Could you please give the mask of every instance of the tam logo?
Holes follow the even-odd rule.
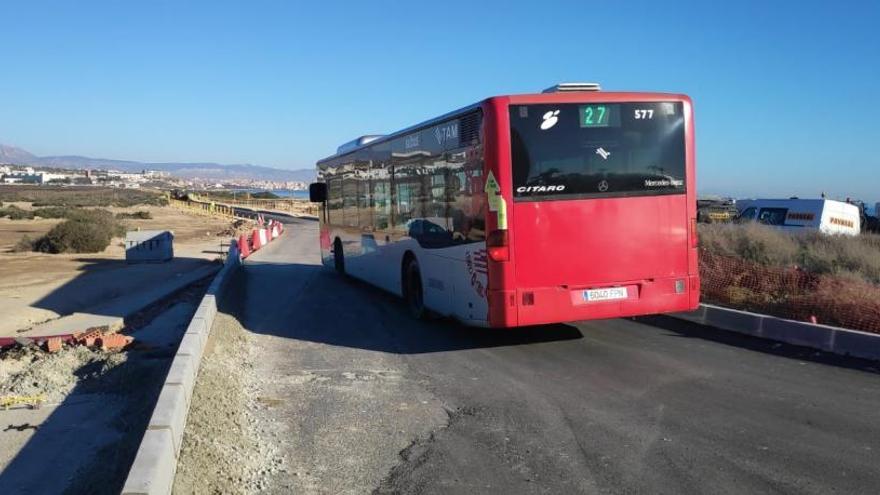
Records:
[[[558,122],[560,110],[552,110],[545,113],[542,118],[542,122],[540,126],[540,130],[547,130],[555,126]]]
[[[458,123],[453,123],[448,125],[440,126],[436,127],[433,132],[438,144],[442,144],[449,140],[458,138]]]

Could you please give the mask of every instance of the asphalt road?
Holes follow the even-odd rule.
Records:
[[[260,415],[289,468],[268,480],[272,492],[367,493],[876,493],[880,486],[880,378],[873,364],[722,332],[662,317],[637,320],[613,320],[504,331],[469,328],[447,321],[417,322],[410,319],[401,301],[361,283],[344,279],[319,266],[316,222],[293,220],[283,237],[247,260],[240,285],[243,303],[237,318],[253,338],[259,357],[252,371],[266,383],[259,391],[271,405]]]

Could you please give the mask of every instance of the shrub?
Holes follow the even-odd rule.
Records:
[[[864,235],[857,237],[833,236],[814,234],[804,238],[800,255],[800,263],[803,269],[820,274],[826,274],[850,276],[856,275],[866,281],[880,285],[880,237],[873,235]]]
[[[124,227],[116,221],[115,217],[109,212],[105,210],[74,210],[71,214],[70,218],[52,228],[46,235],[34,243],[34,249],[39,251],[53,253],[91,253],[100,252],[108,247],[113,237],[124,234]]]
[[[132,219],[147,220],[152,219],[152,214],[148,211],[137,211],[132,213],[121,212],[116,214],[116,219]]]
[[[25,234],[13,247],[12,250],[14,252],[24,252],[33,251],[35,242],[31,237]]]
[[[704,250],[714,254],[745,259],[762,265],[785,266],[791,266],[796,262],[799,249],[799,245],[794,236],[777,229],[758,224],[701,224],[699,232],[700,247]]]
[[[699,233],[701,252],[740,259],[764,266],[787,267],[796,266],[810,274],[841,276],[880,285],[880,235],[864,234],[856,237],[821,234],[817,232],[797,234],[758,224],[701,224]]]
[[[67,218],[71,215],[71,209],[66,207],[46,207],[33,210],[34,215],[38,217],[46,219]]]
[[[15,220],[30,219],[34,218],[34,214],[32,211],[19,208],[15,205],[11,205],[5,208],[0,208],[0,217],[8,216],[11,220]]]

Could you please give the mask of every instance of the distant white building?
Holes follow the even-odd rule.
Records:
[[[148,179],[166,178],[170,176],[170,173],[165,171],[146,170],[143,172],[143,176]]]
[[[46,184],[54,180],[59,180],[72,179],[72,177],[66,174],[62,174],[46,172],[38,172],[34,175],[38,175],[40,178],[40,184]]]

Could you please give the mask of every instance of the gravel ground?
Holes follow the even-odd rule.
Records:
[[[108,352],[81,346],[64,348],[59,353],[49,354],[34,345],[7,352],[0,360],[0,396],[17,395],[31,396],[41,394],[45,394],[49,403],[58,402],[68,395],[79,383],[102,377],[115,367],[126,362],[128,355],[124,352],[112,351]]]
[[[286,469],[274,446],[279,440],[264,441],[269,432],[259,427],[254,413],[259,409],[272,406],[271,401],[260,400],[259,393],[253,393],[261,386],[252,380],[254,364],[250,338],[234,317],[219,312],[201,364],[188,419],[174,486],[174,493],[181,494],[252,493],[265,490],[267,476]]]

